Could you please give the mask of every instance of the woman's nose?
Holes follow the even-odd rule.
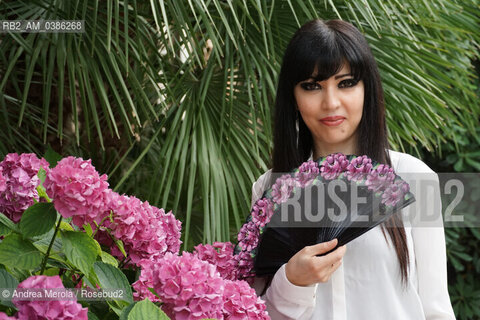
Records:
[[[327,109],[335,109],[339,107],[340,103],[339,96],[337,91],[336,88],[327,88],[323,91],[322,108]]]

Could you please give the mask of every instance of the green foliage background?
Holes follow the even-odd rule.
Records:
[[[268,166],[272,137],[271,109],[283,50],[294,31],[303,23],[314,18],[341,18],[355,24],[367,37],[380,68],[387,104],[390,141],[394,149],[419,155],[438,171],[479,171],[479,117],[480,113],[478,71],[473,67],[479,56],[480,1],[437,0],[433,1],[355,0],[334,1],[188,0],[174,1],[96,0],[10,0],[0,2],[0,19],[54,19],[85,20],[86,32],[74,34],[0,34],[0,156],[10,152],[34,152],[42,156],[49,144],[60,154],[91,158],[98,171],[107,174],[115,190],[137,196],[167,210],[172,210],[183,223],[185,249],[199,242],[225,241],[232,239],[249,210],[251,184]],[[480,260],[478,254],[479,229],[446,229],[450,267],[451,296],[459,319],[478,319],[480,314]]]

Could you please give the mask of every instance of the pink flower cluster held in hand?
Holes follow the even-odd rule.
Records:
[[[229,320],[265,320],[270,319],[266,310],[265,302],[258,297],[257,296],[254,289],[245,281],[226,281],[223,297],[224,297],[224,319]]]
[[[325,159],[321,164],[320,173],[321,171],[321,176],[328,180],[332,180],[338,178],[339,175],[345,171],[348,166],[349,162],[346,156],[340,153],[336,153],[328,156]]]
[[[312,182],[318,175],[320,171],[319,168],[318,163],[314,161],[310,160],[306,162],[305,162],[299,167],[299,171],[295,174],[295,179],[297,183],[297,186],[304,188],[309,186]]]
[[[278,178],[272,188],[272,199],[275,203],[280,204],[288,200],[296,184],[295,180],[291,175],[287,174],[285,174]]]
[[[18,319],[41,320],[87,320],[88,318],[87,314],[88,310],[74,300],[65,300],[43,301],[34,300],[32,301],[24,301],[13,299],[13,302],[18,310],[17,317]],[[41,289],[65,289],[59,275],[50,277],[41,275],[29,277],[18,285],[18,289],[28,289],[32,288]]]
[[[0,163],[1,176],[0,179],[0,211],[15,222],[19,222],[23,212],[29,207],[34,204],[34,199],[38,201],[39,197],[36,187],[41,183],[37,175],[40,168],[49,171],[49,164],[44,158],[38,159],[34,153],[26,153],[19,155],[15,153],[9,153]]]
[[[138,292],[134,295],[138,298],[151,297],[152,295],[147,288],[153,288],[160,298],[163,303],[162,308],[172,319],[180,320],[201,319],[209,318],[222,319],[223,301],[224,281],[216,270],[215,266],[199,259],[190,253],[184,252],[182,256],[170,253],[165,254],[164,258],[157,263],[145,264],[138,281],[133,284],[134,289]]]
[[[138,198],[121,195],[111,191],[110,195],[109,208],[113,213],[111,222],[109,218],[105,221],[104,226],[111,230],[112,235],[123,242],[124,248],[132,263],[140,266],[144,260],[150,260],[155,261],[162,258],[166,252],[178,253],[181,244],[180,237],[181,223],[175,218],[171,212],[165,213],[163,209],[159,209],[151,205],[147,202],[142,202]],[[123,259],[123,255],[116,246],[112,246],[112,254],[118,258]],[[102,241],[98,237],[97,240]]]
[[[214,242],[213,245],[206,244],[202,244],[195,246],[194,256],[215,266],[217,270],[220,274],[223,279],[232,280],[237,280],[237,271],[236,267],[237,263],[234,256],[234,247],[232,243],[228,242]]]
[[[44,185],[48,195],[53,201],[56,210],[65,218],[71,217],[74,224],[80,227],[84,224],[96,221],[98,224],[104,217],[107,212],[105,206],[108,187],[107,177],[105,174],[100,176],[91,163],[91,160],[86,160],[69,156],[58,162],[57,166],[48,173]]]

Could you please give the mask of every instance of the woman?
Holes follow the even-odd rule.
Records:
[[[398,175],[409,173],[431,173],[438,180],[432,170],[420,160],[409,155],[388,150],[384,102],[379,73],[371,51],[363,35],[351,24],[338,20],[323,21],[315,20],[304,25],[295,33],[286,50],[279,78],[275,108],[273,168],[260,177],[253,185],[252,205],[271,184],[272,172],[288,172],[305,161],[334,153],[366,155],[378,162],[391,165]],[[336,247],[336,240],[307,247],[300,251],[277,271],[264,295],[272,319],[455,319],[447,289],[446,258],[443,228],[414,228],[404,224],[404,218],[396,215],[381,226],[375,228],[346,245],[324,256],[317,256]],[[433,196],[422,196],[416,192],[417,210],[436,210],[437,219],[442,220],[438,204],[432,205]],[[259,293],[265,286],[265,279],[257,278],[254,283]]]

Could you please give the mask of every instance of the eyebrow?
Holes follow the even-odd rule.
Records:
[[[353,75],[350,73],[346,74],[344,74],[335,76],[335,79],[344,78],[342,77],[351,76]]]
[[[336,80],[344,77],[350,76],[354,76],[353,75],[352,73],[348,73],[346,74],[337,75],[333,78]],[[311,76],[308,80],[318,81],[315,76]]]

